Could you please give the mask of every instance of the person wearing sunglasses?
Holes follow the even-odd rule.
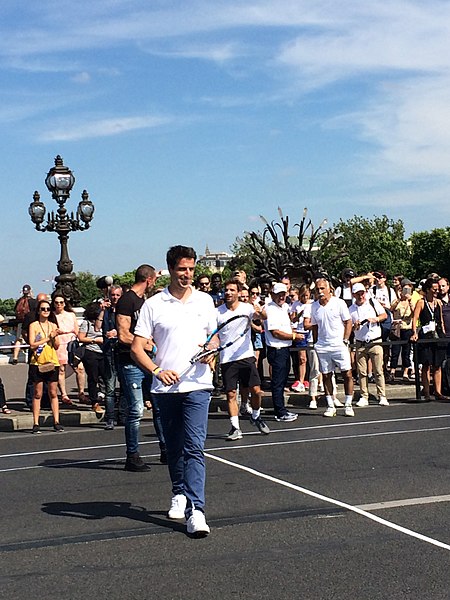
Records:
[[[37,309],[37,321],[31,322],[29,330],[29,342],[32,355],[30,361],[30,378],[33,384],[33,401],[32,405],[33,423],[32,433],[37,434],[41,433],[39,422],[41,402],[44,382],[46,383],[51,404],[51,408],[54,420],[53,429],[57,432],[64,431],[59,422],[59,408],[57,391],[59,362],[56,351],[59,345],[58,337],[61,332],[56,324],[50,320],[51,310],[50,302],[46,299],[38,302]],[[42,365],[39,358],[45,349],[46,362],[49,366],[48,370],[42,370]]]
[[[69,303],[61,294],[55,294],[52,300],[52,312],[56,319],[57,324],[62,333],[59,338],[59,345],[57,349],[57,354],[59,362],[59,379],[58,383],[61,394],[61,400],[63,405],[68,406],[74,406],[74,404],[67,394],[66,385],[66,371],[68,363],[67,343],[78,337],[79,327],[75,313]],[[82,400],[84,396],[85,376],[85,372],[82,362],[75,370],[79,394],[79,399]]]

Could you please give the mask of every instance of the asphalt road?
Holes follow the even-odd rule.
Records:
[[[72,428],[61,434],[49,432],[37,437],[25,432],[0,433],[0,591],[4,599],[54,598],[81,599],[220,599],[224,598],[293,599],[448,599],[450,594],[450,447],[450,405],[400,403],[384,408],[376,406],[358,410],[354,418],[323,419],[321,413],[300,409],[300,420],[285,425],[266,418],[273,432],[268,436],[259,435],[248,423],[243,423],[244,439],[230,444],[223,439],[230,425],[224,416],[211,415],[207,445],[207,518],[213,532],[203,541],[187,538],[184,524],[165,519],[171,491],[166,467],[158,463],[159,452],[151,423],[143,424],[141,451],[153,465],[150,473],[135,474],[123,471],[124,451],[122,428],[107,432],[99,428]]]

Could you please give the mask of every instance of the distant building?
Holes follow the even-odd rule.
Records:
[[[207,268],[214,272],[222,272],[227,265],[232,260],[233,256],[225,252],[210,252],[208,244],[205,249],[205,253],[197,260],[198,264],[202,265]]]

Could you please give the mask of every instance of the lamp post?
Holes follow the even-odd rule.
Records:
[[[33,195],[33,201],[30,205],[28,211],[36,230],[44,232],[48,231],[57,233],[61,248],[60,258],[57,264],[59,275],[55,277],[56,285],[56,291],[73,304],[79,304],[80,294],[75,285],[76,276],[73,272],[73,264],[69,257],[68,250],[69,233],[78,230],[82,231],[88,229],[95,209],[86,190],[81,193],[81,200],[78,205],[76,215],[72,212],[68,214],[65,204],[70,196],[70,192],[75,182],[75,178],[71,170],[63,164],[63,159],[58,155],[55,159],[55,166],[50,169],[45,180],[46,186],[59,206],[56,212],[52,211],[47,215],[47,222],[43,224],[45,218],[46,208],[44,204],[40,199],[40,194],[36,190]]]

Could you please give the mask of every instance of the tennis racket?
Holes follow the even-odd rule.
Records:
[[[234,344],[245,336],[250,329],[251,321],[249,315],[235,315],[219,325],[211,334],[209,334],[206,341],[200,349],[190,360],[191,365],[205,357],[217,354]]]

